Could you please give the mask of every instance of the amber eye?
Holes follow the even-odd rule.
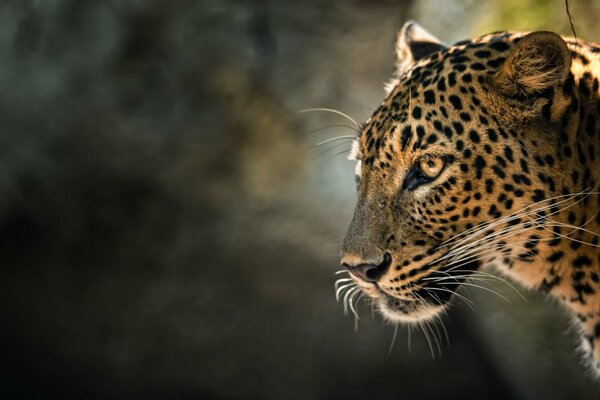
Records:
[[[443,169],[445,163],[444,162],[443,158],[439,157],[428,157],[420,160],[419,164],[419,168],[425,177],[432,179],[436,178],[440,174]]]

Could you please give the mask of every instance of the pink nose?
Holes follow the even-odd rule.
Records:
[[[381,276],[385,273],[391,264],[391,257],[389,253],[385,253],[383,261],[378,265],[361,263],[363,264],[351,265],[346,263],[342,263],[342,266],[348,269],[348,271],[357,277],[367,282],[374,283],[378,281]]]

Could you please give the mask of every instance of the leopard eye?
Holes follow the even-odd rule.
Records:
[[[422,185],[434,181],[442,172],[447,162],[452,162],[452,157],[448,156],[426,156],[416,162],[413,166],[407,173],[404,178],[403,185],[403,189],[411,191]]]
[[[445,161],[440,157],[427,157],[429,158],[424,158],[420,160],[419,164],[419,168],[425,177],[432,179],[434,179],[438,177],[442,171],[444,167]]]

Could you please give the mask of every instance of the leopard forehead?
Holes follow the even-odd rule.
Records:
[[[443,152],[457,146],[461,147],[470,142],[477,143],[483,133],[494,142],[498,136],[507,134],[489,127],[496,119],[482,102],[490,77],[498,72],[509,50],[522,37],[524,33],[498,33],[467,41],[460,42],[418,62],[411,68],[395,78],[389,94],[367,122],[359,138],[359,157],[365,165],[378,169],[385,169],[394,154],[415,154],[431,151]]]

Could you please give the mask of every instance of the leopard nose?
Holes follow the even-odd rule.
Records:
[[[351,265],[347,263],[341,263],[351,273],[357,277],[367,282],[374,283],[378,281],[381,276],[385,273],[391,264],[392,259],[389,253],[385,253],[383,261],[377,265],[373,264],[366,264],[364,263],[355,265]]]

